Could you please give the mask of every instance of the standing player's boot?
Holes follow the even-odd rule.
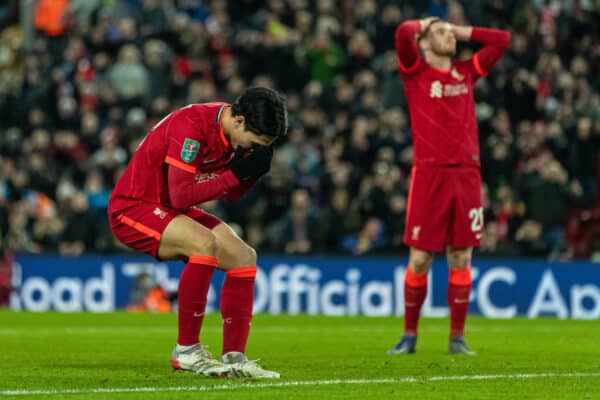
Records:
[[[223,363],[229,368],[228,378],[254,378],[258,379],[262,378],[273,379],[279,379],[281,375],[277,372],[264,369],[255,362],[259,360],[249,360],[243,353],[237,352],[228,352],[222,356]]]
[[[417,337],[412,335],[404,335],[399,343],[392,348],[388,350],[388,354],[392,355],[401,354],[410,354],[415,353],[416,349],[416,343]]]
[[[465,341],[463,336],[456,337],[450,338],[449,343],[449,354],[467,355],[472,356],[476,355],[476,352],[469,348]]]
[[[177,347],[173,350],[171,358],[171,364],[174,370],[191,371],[205,376],[220,377],[225,377],[229,371],[229,367],[221,362],[213,358],[212,355],[205,346],[198,344],[184,351],[178,351]]]

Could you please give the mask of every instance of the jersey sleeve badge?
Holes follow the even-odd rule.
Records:
[[[186,138],[182,146],[181,153],[181,157],[184,162],[189,163],[193,161],[196,157],[198,153],[200,148],[200,144],[198,141],[188,138]]]

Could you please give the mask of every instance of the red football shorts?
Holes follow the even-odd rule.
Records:
[[[135,250],[148,254],[157,259],[160,241],[162,234],[168,225],[176,216],[183,214],[194,220],[210,230],[222,223],[220,219],[207,212],[197,208],[191,208],[185,212],[178,211],[164,206],[135,200],[111,199],[108,216],[112,232],[119,241]]]
[[[458,248],[478,246],[481,242],[483,223],[483,212],[481,194],[481,177],[479,169],[467,167],[463,168],[441,167],[413,167],[407,207],[404,242],[407,246],[433,252],[443,252],[447,245]]]

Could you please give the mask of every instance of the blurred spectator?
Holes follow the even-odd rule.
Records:
[[[96,236],[98,232],[96,218],[90,210],[87,198],[83,192],[76,192],[71,199],[71,205],[72,211],[68,217],[66,226],[59,244],[59,251],[61,255],[72,256],[78,256],[85,252],[93,252],[96,248]]]
[[[528,214],[531,219],[529,225],[536,224],[535,228],[524,228],[522,234],[524,238],[540,240],[545,245],[545,249],[549,252],[551,258],[556,258],[561,251],[565,250],[564,227],[569,206],[575,205],[581,199],[582,193],[581,185],[576,180],[569,183],[566,172],[557,160],[552,160],[545,165],[539,175],[533,174],[523,176],[521,182],[526,198]]]
[[[393,192],[389,197],[389,211],[385,218],[385,222],[390,239],[390,245],[397,248],[403,246],[403,239],[405,226],[407,198],[402,192]]]
[[[108,72],[108,78],[113,87],[115,88],[123,101],[130,106],[140,105],[142,99],[148,90],[149,77],[147,68],[141,63],[139,50],[133,44],[129,44],[122,47],[118,55],[118,60]]]
[[[50,36],[59,36],[65,33],[68,26],[67,9],[69,5],[69,0],[39,0],[36,5],[35,14],[35,27]]]
[[[127,152],[122,148],[118,146],[117,132],[112,127],[106,127],[100,134],[101,147],[91,156],[91,162],[93,166],[98,167],[104,170],[113,170],[120,165],[124,165],[127,160]]]
[[[135,279],[131,289],[129,303],[126,310],[138,312],[144,311],[159,312],[167,312],[171,311],[171,303],[169,293],[159,285],[153,283],[150,275],[146,272],[142,272]]]
[[[97,171],[91,171],[87,177],[85,185],[85,190],[90,208],[93,211],[100,216],[105,215],[107,209],[110,192],[104,184],[104,179],[101,173]]]
[[[52,207],[49,211],[44,213],[36,220],[32,230],[32,237],[35,243],[40,246],[41,249],[52,251],[58,251],[59,245],[65,226],[64,222],[60,219],[54,207]]]
[[[347,236],[343,238],[342,246],[346,250],[356,255],[364,254],[388,244],[388,240],[385,226],[382,221],[374,217],[370,217],[366,222],[362,229],[358,232]]]
[[[149,291],[153,286],[152,277],[146,272],[141,272],[135,279],[132,285],[129,295],[129,300],[128,309],[138,309],[139,307],[143,307],[143,303],[147,296]]]
[[[575,137],[571,138],[569,145],[568,164],[571,175],[577,177],[582,187],[584,200],[586,205],[591,205],[595,199],[597,194],[596,179],[596,175],[598,155],[600,148],[600,132],[592,133],[592,119],[589,117],[580,117],[577,121],[575,132]]]
[[[316,218],[308,191],[303,189],[297,189],[292,194],[289,213],[284,217],[283,224],[283,233],[284,251],[287,253],[306,253],[313,250],[315,241],[315,232]]]
[[[321,212],[316,227],[316,234],[317,238],[316,243],[316,249],[322,252],[340,249],[342,237],[359,230],[361,222],[361,218],[357,211],[351,207],[350,195],[347,189],[343,188],[338,188],[332,192],[331,199]]]
[[[316,36],[313,41],[306,54],[306,60],[308,64],[311,79],[316,80],[325,86],[331,85],[334,75],[341,70],[346,61],[346,55],[341,47],[331,38],[329,33],[325,32],[317,32]]]
[[[541,238],[542,232],[542,225],[538,222],[531,220],[526,220],[517,231],[515,237],[515,241],[520,253],[525,255],[534,256],[541,256],[548,253],[547,247]]]

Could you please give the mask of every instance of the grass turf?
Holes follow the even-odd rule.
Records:
[[[468,344],[479,353],[475,358],[447,355],[448,319],[425,319],[421,321],[417,353],[409,356],[388,356],[385,351],[399,339],[403,320],[395,318],[280,316],[255,315],[247,352],[250,358],[261,358],[261,366],[281,372],[282,380],[229,380],[205,378],[189,373],[175,373],[170,370],[169,358],[176,336],[176,314],[134,314],[124,313],[102,314],[14,313],[2,310],[0,317],[0,397],[24,398],[115,399],[209,398],[214,399],[363,399],[368,396],[386,398],[473,399],[522,398],[600,399],[600,322],[545,319],[488,320],[476,317],[469,317],[467,328]],[[206,317],[202,340],[216,354],[220,354],[221,332],[219,315],[213,314]]]

